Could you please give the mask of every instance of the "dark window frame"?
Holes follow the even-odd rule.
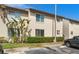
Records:
[[[60,35],[60,30],[57,30],[57,35]]]
[[[44,37],[44,29],[35,29],[35,35],[37,36]]]
[[[63,19],[57,18],[57,22],[61,22],[62,20]]]
[[[45,16],[40,14],[36,14],[36,22],[44,22],[44,18]]]
[[[73,35],[73,31],[71,31],[71,35]]]

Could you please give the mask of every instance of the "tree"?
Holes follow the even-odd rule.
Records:
[[[18,31],[20,35],[18,35],[18,39],[20,40],[20,42],[24,43],[23,42],[25,38],[26,37],[30,36],[31,30],[32,29],[28,29],[30,20],[26,19],[22,19],[21,17],[17,17],[17,19],[11,17],[12,19],[12,21],[9,20],[8,15],[7,17],[8,12],[7,7],[6,9],[5,5],[0,5],[1,9],[2,7],[3,12],[1,17],[4,23],[6,24],[7,28],[13,28],[15,30],[13,30],[15,33],[15,35],[14,34],[12,38],[11,36],[11,39],[15,36],[17,37],[17,33]],[[19,21],[16,21],[17,20]]]
[[[19,29],[19,35],[20,33],[19,38],[19,40],[23,43],[25,38],[29,36],[30,36],[31,30],[32,29],[28,29],[29,24],[30,20],[26,19],[22,19],[21,17],[16,18],[19,20],[17,22],[15,18],[11,18],[14,20],[14,24],[15,26],[14,27],[16,28],[16,32],[18,32],[17,29]],[[17,34],[16,33],[16,35],[17,35]]]
[[[0,5],[0,6],[2,9],[2,13],[1,18],[2,18],[4,23],[7,24],[5,23],[9,22],[9,20],[7,16],[8,12],[5,6],[6,5]]]

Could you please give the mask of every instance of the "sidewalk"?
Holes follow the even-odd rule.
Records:
[[[56,43],[52,42],[54,43],[43,43],[44,48],[45,47],[49,47],[58,46],[63,45],[63,42],[54,42]]]

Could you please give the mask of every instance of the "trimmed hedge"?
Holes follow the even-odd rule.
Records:
[[[28,43],[42,43],[49,42],[53,42],[54,38],[55,37],[28,37],[27,40]]]
[[[64,41],[64,37],[56,37],[56,41],[59,42],[60,42]]]
[[[29,38],[25,39],[26,41],[24,42],[31,43],[44,43],[53,42],[54,41],[54,37],[27,37]],[[60,42],[64,40],[64,38],[62,37],[57,37],[57,42]]]

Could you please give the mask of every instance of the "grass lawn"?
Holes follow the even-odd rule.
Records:
[[[52,42],[54,43],[50,42],[52,43],[3,43],[2,45],[4,49],[8,49],[21,47],[27,47],[32,48],[41,47],[45,47],[45,45],[49,45],[48,46],[56,44],[63,44],[63,42],[58,42],[56,43]]]
[[[42,43],[12,43],[14,44],[10,43],[3,43],[2,45],[4,49],[16,48],[21,47],[31,47],[29,48],[38,47],[44,47],[40,44]]]

